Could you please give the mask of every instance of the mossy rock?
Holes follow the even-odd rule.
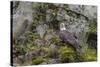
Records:
[[[43,50],[48,51],[49,49],[50,48],[44,47],[42,47]]]
[[[62,63],[67,63],[65,62],[69,63],[67,62],[73,62],[77,60],[75,60],[76,58],[76,52],[72,49],[74,48],[64,47],[64,46],[60,48],[59,55],[59,61]]]
[[[86,52],[82,54],[80,59],[82,59],[84,61],[96,61],[97,59],[97,53],[95,49],[88,49],[85,51]]]
[[[64,42],[63,44],[59,38],[54,36],[54,37],[50,39],[50,42],[58,46],[62,46],[66,44]]]
[[[55,43],[59,42],[59,39],[57,37],[53,37],[50,39],[51,43]]]
[[[48,51],[47,57],[52,58],[57,58],[58,56],[58,50],[55,48],[50,48]]]
[[[36,58],[38,59],[35,59],[31,61],[30,62],[31,65],[37,65],[43,62],[45,62],[45,59],[41,58]]]
[[[39,49],[35,46],[30,47],[31,50],[34,50]]]
[[[89,26],[89,32],[95,32],[93,33],[97,32],[97,21],[95,20],[90,20],[89,22],[88,20]]]

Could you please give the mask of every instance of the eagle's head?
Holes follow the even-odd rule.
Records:
[[[61,22],[60,27],[61,32],[62,30],[66,30],[65,24],[63,22],[62,24]]]

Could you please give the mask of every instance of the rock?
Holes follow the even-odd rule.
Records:
[[[43,45],[44,45],[42,41],[43,40],[36,39],[34,42],[34,44],[37,44],[35,45],[39,47]]]
[[[97,37],[97,7],[95,6],[81,5],[63,4],[58,4],[52,3],[54,4],[47,3],[47,4],[35,2],[23,2],[19,1],[13,3],[13,12],[11,16],[11,19],[13,19],[13,38],[15,42],[14,45],[14,62],[15,60],[14,64],[18,64],[21,65],[20,63],[24,64],[23,63],[24,61],[28,64],[27,60],[28,61],[31,60],[33,61],[32,64],[49,64],[45,61],[43,61],[47,58],[51,58],[51,60],[49,60],[50,64],[54,64],[57,63],[58,60],[63,63],[68,62],[76,62],[76,58],[80,56],[76,56],[76,52],[69,46],[66,47],[64,43],[61,43],[59,38],[57,37],[59,33],[54,33],[59,31],[59,24],[61,23],[65,23],[66,27],[66,30],[70,32],[74,35],[75,35],[75,38],[79,39],[81,44],[83,44],[84,48],[82,48],[84,51],[85,46],[87,49],[86,45],[88,45],[88,46],[96,49],[97,47],[97,41],[96,37]],[[88,61],[86,57],[90,58],[90,61],[94,56],[94,61],[96,58],[95,53],[94,51],[93,56],[91,56],[92,55],[87,53],[85,59],[86,60]],[[18,61],[17,63],[15,58],[18,56],[19,59],[18,60],[19,62]],[[95,35],[91,35],[92,31],[94,33],[96,33]],[[29,34],[23,35],[28,32],[29,30]],[[43,58],[40,60],[39,56]],[[22,56],[22,54],[25,54],[25,56]],[[88,36],[87,33],[90,33]],[[87,52],[91,52],[91,49],[90,51]],[[48,31],[52,30],[51,31],[51,32]],[[85,53],[87,51],[83,52]],[[82,55],[84,56],[86,55]],[[24,58],[24,60],[22,59]],[[89,43],[86,43],[87,42]],[[62,47],[64,48],[61,48]],[[57,58],[59,59],[56,59]]]
[[[60,50],[59,58],[60,62],[65,63],[72,62],[76,61],[77,56],[76,53],[73,48],[67,47],[62,47],[58,50]]]
[[[35,59],[37,54],[36,55],[36,51],[29,51],[31,52],[27,52],[25,55],[25,61],[29,61],[30,60]]]
[[[44,54],[48,52],[43,49],[35,49],[37,50],[30,51],[25,54],[25,59],[28,60],[36,59],[41,53]]]
[[[49,47],[47,56],[50,58],[57,58],[59,53],[58,54],[58,49],[54,48],[50,48]]]
[[[49,34],[46,34],[45,39],[45,40],[49,40],[54,36],[50,33],[47,33]]]
[[[49,9],[47,10],[46,11],[46,21],[50,23],[50,22],[54,20],[54,15],[56,14],[52,11],[54,10]]]
[[[87,38],[88,47],[91,48],[97,49],[97,35],[94,33],[89,33],[88,40]]]
[[[51,49],[52,48],[56,48],[54,49],[58,48],[55,44],[51,44],[49,47]]]
[[[40,63],[40,65],[46,65],[47,63],[48,62],[44,62]]]
[[[17,63],[22,64],[20,65],[24,64],[25,60],[25,56],[23,55],[21,55],[16,58],[17,59]]]
[[[49,42],[45,40],[41,40],[37,39],[34,41],[34,45],[38,47],[47,46],[49,46],[50,42]]]
[[[25,31],[29,30],[30,27],[32,22],[32,14],[33,12],[32,7],[32,3],[28,2],[19,2],[18,4],[18,8],[17,6],[16,10],[12,10],[15,12],[12,16],[11,18],[13,19],[13,35],[15,38],[19,36],[20,34],[21,36],[20,32],[21,34],[23,30],[25,33]],[[28,20],[27,26],[24,26],[24,21],[27,20]],[[26,29],[27,29],[28,30],[26,30]]]
[[[52,64],[56,64],[57,63],[57,59],[52,59],[48,61],[50,62],[48,63]]]
[[[97,7],[93,6],[90,6],[86,5],[88,6],[80,5],[67,5],[69,6],[69,10],[70,9],[73,11],[77,12],[86,16],[91,19],[96,18],[97,18],[97,12],[96,14],[97,10]]]
[[[36,27],[37,32],[40,36],[42,39],[46,31],[47,27],[46,25],[39,25]]]
[[[68,16],[66,11],[60,8],[59,9],[57,13],[57,20],[61,21],[66,20],[70,17]]]

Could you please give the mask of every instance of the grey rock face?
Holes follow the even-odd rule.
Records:
[[[14,64],[17,65],[17,63],[21,65],[23,65],[25,60],[26,64],[25,62],[26,65],[30,63],[31,65],[31,63],[27,61],[32,61],[32,63],[33,63],[41,62],[38,64],[54,64],[59,62],[59,56],[61,56],[60,54],[62,53],[62,57],[66,58],[66,57],[70,55],[63,55],[63,51],[67,50],[66,48],[65,50],[66,45],[71,45],[69,44],[63,43],[60,41],[59,34],[59,28],[61,23],[64,23],[67,31],[71,33],[74,36],[75,34],[75,37],[76,41],[72,41],[71,38],[74,39],[68,35],[68,40],[69,38],[71,40],[72,44],[73,45],[78,49],[77,43],[75,42],[77,41],[79,41],[78,44],[81,45],[88,45],[91,48],[97,48],[97,30],[95,30],[97,26],[97,7],[95,6],[81,5],[63,4],[59,4],[51,3],[53,4],[47,3],[29,2],[24,2],[19,1],[21,2],[13,2],[13,14],[11,18],[13,19],[13,28],[14,44],[13,55],[14,59]],[[42,58],[43,60],[43,62],[38,61],[37,60],[38,58]],[[73,60],[73,57],[68,57],[69,60],[71,60],[69,59]],[[33,61],[33,59],[36,59],[36,61],[34,62]],[[67,61],[69,61],[65,59],[64,59],[61,59]],[[92,35],[88,33],[93,33]],[[70,48],[72,47],[68,46],[66,46]],[[85,47],[87,50],[87,46]],[[93,32],[90,31],[93,30]],[[88,44],[86,42],[87,40]],[[76,43],[76,45],[73,44]],[[68,50],[70,51],[69,48]],[[83,51],[85,50],[84,48]],[[95,31],[95,35],[94,33]],[[63,37],[65,37],[64,35]],[[60,51],[61,53],[59,53]],[[23,55],[24,53],[24,57]],[[94,29],[91,29],[92,28]]]
[[[48,62],[50,62],[50,64],[56,64],[57,62],[57,60],[56,59],[52,59]]]
[[[55,12],[54,14],[53,10],[49,9],[47,10],[46,11],[46,21],[49,22],[53,21],[54,19]]]
[[[88,6],[78,5],[67,5],[70,7],[68,8],[74,11],[84,15],[91,19],[93,18],[97,18],[97,13],[96,15],[97,9],[95,6],[90,6],[86,5]]]
[[[32,23],[33,19],[32,21],[32,12],[33,14],[32,8],[32,4],[29,2],[19,2],[19,4],[17,8],[16,7],[16,11],[14,15],[13,13],[13,34],[16,38],[17,35],[21,35],[21,33],[25,33],[23,32],[29,28],[31,23]],[[13,9],[13,11],[14,11],[14,10]]]
[[[38,25],[36,29],[38,34],[39,34],[42,39],[46,31],[46,25]]]
[[[68,13],[64,10],[60,8],[58,11],[57,16],[57,20],[62,21],[66,19],[68,19],[67,14]]]
[[[68,31],[76,33],[76,32],[78,33],[77,36],[79,33],[83,33],[81,32],[87,29],[83,29],[85,28],[89,29],[85,26],[87,25],[87,21],[84,16],[89,17],[87,18],[92,19],[97,18],[97,14],[96,11],[97,13],[97,8],[94,6],[90,6],[86,5],[88,6],[80,5],[66,5],[60,4],[62,5],[58,4],[53,4],[54,6],[59,7],[57,12],[53,11],[55,10],[50,9],[47,10],[45,9],[46,14],[45,12],[45,16],[46,15],[44,22],[43,20],[44,23],[47,22],[51,23],[54,19],[57,19],[61,24],[61,22],[65,22]],[[37,3],[23,2],[19,2],[19,4],[17,6],[16,10],[12,10],[16,12],[13,14],[13,32],[14,36],[20,35],[24,33],[25,31],[29,30],[30,27],[33,21],[33,19],[35,16],[34,14],[38,13],[39,12],[35,9],[40,6],[41,6],[42,9],[43,7],[42,8],[43,4]],[[45,32],[45,28],[44,28],[45,26],[40,25],[37,27],[37,31],[39,35],[40,33],[40,37],[43,37],[43,35]],[[79,13],[80,15],[81,16],[76,16],[76,14],[75,13]],[[15,1],[13,6],[16,6]],[[71,10],[72,12],[72,13],[69,13],[71,12],[67,10]],[[71,14],[73,15],[74,17],[71,16]],[[73,11],[76,12],[74,13],[73,14]],[[53,17],[56,16],[55,18]],[[49,8],[49,6],[47,7]],[[34,16],[32,16],[33,14]],[[41,23],[40,21],[39,23]],[[80,18],[77,18],[78,17]]]
[[[49,48],[58,48],[55,44],[51,44]]]

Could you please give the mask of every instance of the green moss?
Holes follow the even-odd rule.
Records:
[[[55,36],[51,38],[50,41],[52,43],[58,46],[61,46],[65,43],[60,42],[60,39],[56,36]]]
[[[83,61],[96,61],[97,59],[97,54],[95,49],[88,49],[85,51],[86,52],[82,54],[81,57]]]
[[[32,50],[36,50],[37,48],[38,47],[33,46],[29,48]]]
[[[31,61],[30,62],[31,65],[37,65],[45,61],[46,60],[42,58],[38,58],[36,59],[35,59]]]
[[[42,47],[43,50],[48,51],[49,50],[48,47]]]
[[[58,50],[54,48],[52,48],[48,51],[48,55],[47,56],[51,58],[57,58],[58,56]]]
[[[62,47],[61,46],[59,53],[60,53],[59,57],[59,61],[63,63],[70,62],[74,62],[76,57],[76,53],[72,48]]]
[[[95,20],[90,20],[88,21],[89,25],[89,31],[87,32],[92,32],[96,33],[97,31],[97,21]]]
[[[75,51],[71,48],[64,46],[63,45],[60,49],[60,52],[63,53],[63,52],[66,53],[64,52],[69,53],[74,53]]]
[[[57,38],[56,37],[52,37],[51,40],[52,43],[57,42],[58,42]]]

